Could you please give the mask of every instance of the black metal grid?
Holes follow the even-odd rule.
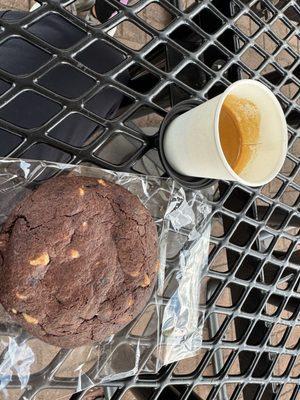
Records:
[[[9,155],[16,157],[25,156],[29,148],[37,143],[45,143],[66,152],[68,162],[88,162],[108,168],[164,175],[156,147],[156,135],[161,119],[174,104],[191,98],[203,101],[220,93],[232,82],[241,77],[257,79],[268,85],[277,96],[283,107],[289,126],[289,152],[283,169],[274,181],[262,188],[250,189],[234,183],[221,182],[217,185],[213,201],[211,246],[209,260],[209,272],[205,278],[206,292],[202,300],[207,310],[203,349],[196,358],[163,368],[157,375],[143,375],[115,383],[118,388],[112,398],[119,399],[131,392],[134,396],[145,399],[171,398],[182,399],[294,399],[300,399],[299,366],[300,250],[299,240],[300,164],[300,58],[300,8],[298,2],[290,0],[258,0],[246,1],[202,0],[188,6],[163,0],[154,4],[169,11],[171,21],[159,32],[155,24],[143,19],[140,12],[154,2],[150,0],[141,0],[130,6],[125,6],[114,0],[107,1],[122,11],[100,27],[89,26],[63,9],[56,1],[48,0],[39,10],[16,23],[1,21],[0,47],[8,37],[19,36],[55,55],[31,75],[20,76],[1,70],[0,77],[13,85],[1,96],[2,110],[22,90],[30,88],[62,105],[61,110],[42,126],[32,129],[23,129],[1,119],[0,127],[19,138]],[[92,88],[78,99],[70,100],[39,85],[36,79],[63,62],[67,62],[95,80]],[[34,35],[30,30],[30,26],[48,13],[58,13],[83,31],[72,47],[61,50]],[[51,128],[73,111],[99,123],[103,128],[94,141],[79,148],[51,136]],[[99,74],[77,62],[73,55],[95,38],[104,39],[127,55],[122,63],[104,74]],[[119,116],[110,121],[81,106],[106,85],[111,85],[127,94]],[[128,28],[128,21],[134,23],[144,34],[145,45],[138,50],[126,47],[119,37],[111,38],[106,34],[112,27],[122,24]],[[118,78],[124,70],[129,70],[132,79],[128,87],[119,82]],[[74,381],[55,381],[51,385],[52,389],[74,387]],[[122,156],[116,160],[111,155],[116,147],[119,153],[120,146],[124,146]],[[102,158],[105,146],[110,146],[108,159]]]

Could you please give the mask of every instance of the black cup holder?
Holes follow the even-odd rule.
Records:
[[[201,102],[196,100],[187,100],[180,103],[173,107],[171,111],[167,114],[161,125],[159,133],[159,150],[161,161],[168,175],[181,185],[183,187],[196,190],[206,188],[212,186],[216,181],[213,179],[193,177],[183,175],[175,171],[168,162],[165,155],[163,145],[164,134],[165,134],[167,128],[172,121],[180,115],[184,113],[201,104]]]

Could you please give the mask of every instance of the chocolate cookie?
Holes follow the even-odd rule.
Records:
[[[157,230],[149,212],[141,203],[138,198],[120,186],[101,179],[73,176],[61,176],[49,180],[32,193],[16,207],[7,220],[2,229],[0,248],[2,256],[0,271],[0,300],[6,310],[32,334],[51,344],[69,348],[102,341],[125,326],[141,311],[148,301],[154,286],[158,266],[157,257]]]

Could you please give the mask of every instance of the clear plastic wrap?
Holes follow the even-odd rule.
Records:
[[[9,398],[10,388],[19,388],[22,395],[29,399],[38,391],[50,386],[54,387],[57,379],[73,390],[79,391],[97,384],[113,381],[142,372],[147,373],[156,372],[165,364],[195,355],[202,343],[203,312],[200,305],[201,278],[205,272],[209,241],[210,229],[207,219],[210,209],[200,192],[184,190],[176,185],[173,180],[104,170],[83,165],[69,165],[37,161],[2,159],[0,163],[0,223],[2,224],[18,202],[44,180],[58,173],[78,174],[103,178],[123,186],[136,195],[151,213],[156,223],[159,234],[159,250],[160,266],[156,287],[150,300],[143,312],[120,332],[103,343],[71,350],[61,349],[44,343],[30,336],[7,315],[1,307],[0,312],[0,393]]]

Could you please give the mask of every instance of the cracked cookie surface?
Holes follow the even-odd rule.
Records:
[[[69,348],[102,341],[128,324],[144,307],[148,301],[155,283],[157,270],[157,232],[155,224],[149,212],[135,196],[120,186],[101,179],[73,176],[61,176],[48,180],[21,202],[13,211],[3,226],[0,241],[0,302],[13,318],[22,325],[32,334],[53,345]]]

